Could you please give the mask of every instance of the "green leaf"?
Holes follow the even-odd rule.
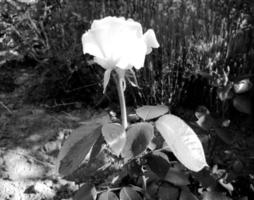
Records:
[[[163,116],[156,121],[156,127],[174,154],[177,158],[184,166],[193,171],[199,171],[207,165],[203,148],[201,143],[199,139],[195,133],[183,120],[176,116],[171,114],[168,114]]]
[[[196,179],[201,183],[202,187],[206,188],[211,187],[209,188],[214,188],[217,184],[217,182],[213,176],[211,175],[210,171],[205,168],[204,169],[196,173],[193,173],[195,179]]]
[[[73,131],[71,135],[69,137],[64,143],[63,147],[62,147],[58,156],[58,170],[61,176],[66,176],[70,174],[78,168],[89,152],[91,148],[95,143],[101,134],[101,125],[92,122],[89,124],[87,124],[80,127]]]
[[[245,79],[241,80],[235,83],[234,86],[234,90],[236,94],[241,94],[249,91],[253,86],[252,81],[251,83],[250,79]]]
[[[186,188],[182,188],[182,189],[179,200],[198,200],[198,199],[194,194],[190,192],[190,190]]]
[[[252,113],[252,103],[250,97],[246,95],[237,95],[233,100],[233,104],[236,109],[240,112],[251,115]]]
[[[178,186],[185,186],[189,184],[190,184],[188,177],[184,172],[176,170],[177,169],[171,168],[170,168],[167,173],[164,179],[165,180]]]
[[[149,195],[150,198],[148,199],[156,199],[157,197],[157,195],[159,187],[158,183],[154,181],[153,181],[147,184],[146,192],[146,195]]]
[[[140,163],[139,165],[137,161],[138,160],[133,160],[126,165],[127,167],[127,173],[128,173],[130,177],[136,178],[140,176],[142,172],[141,167]]]
[[[89,162],[87,163],[91,163],[95,161],[93,160],[96,160],[97,156],[101,151],[104,143],[105,143],[104,137],[103,137],[101,133],[99,137],[93,146],[91,150]]]
[[[142,199],[139,193],[134,190],[130,187],[123,187],[120,192],[120,200],[142,200]]]
[[[135,123],[140,120],[139,116],[135,113],[136,114],[129,114],[127,117],[128,121],[131,123]]]
[[[74,197],[74,200],[92,200],[96,199],[96,194],[97,196],[96,190],[94,186],[89,184],[84,184],[76,193]]]
[[[109,190],[108,191],[102,192],[99,197],[98,200],[117,200],[120,199],[116,196],[117,195]]]
[[[233,93],[231,89],[232,87],[232,83],[230,82],[225,86],[224,86],[217,88],[217,92],[218,96],[221,101],[226,101],[228,99],[232,99],[233,95]]]
[[[205,107],[203,106],[199,106],[197,112],[196,110],[195,115],[198,119],[196,122],[199,127],[207,131],[211,130],[209,129],[214,129],[216,134],[222,139],[225,143],[230,144],[233,142],[234,137],[232,137],[232,134],[222,127],[221,126],[210,114],[209,110]]]
[[[224,179],[219,179],[219,181],[218,181],[222,187],[223,186],[231,195],[234,189],[233,185],[230,183],[228,183],[224,182]]]
[[[155,106],[146,105],[141,107],[136,110],[136,114],[145,121],[157,118],[169,112],[169,110],[168,106],[163,105],[159,105]]]
[[[144,123],[137,123],[130,126],[127,131],[127,137],[125,145],[121,154],[124,158],[128,158],[127,159],[138,155],[144,151],[147,147],[151,141],[154,135],[154,129],[152,125],[148,123],[142,122]]]
[[[147,163],[151,170],[158,176],[163,179],[166,175],[169,169],[170,165],[169,166],[169,161],[167,155],[161,152],[152,152],[154,153],[150,154],[146,157]]]
[[[121,152],[124,147],[126,140],[126,133],[124,129],[120,124],[116,123],[112,123],[108,124],[105,124],[102,128],[102,133],[103,135],[105,140],[112,150],[115,155],[119,156]]]
[[[163,183],[160,187],[158,192],[158,196],[160,200],[177,200],[179,195],[179,189],[175,187],[174,187],[167,183]]]
[[[230,200],[232,199],[226,196],[222,193],[220,192],[211,191],[207,191],[203,193],[203,199],[201,200]]]

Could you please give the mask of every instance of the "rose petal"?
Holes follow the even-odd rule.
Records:
[[[146,54],[152,53],[151,52],[153,47],[154,48],[158,48],[159,46],[159,44],[156,38],[155,33],[152,29],[149,29],[144,35],[143,37],[145,42],[147,46],[147,50]]]
[[[82,35],[83,52],[85,54],[87,53],[97,57],[101,58],[103,57],[103,53],[100,48],[96,43],[96,41],[94,41],[94,38],[92,34],[91,35],[91,31],[90,31],[86,32],[86,33]]]
[[[113,68],[117,67],[124,70],[130,69],[134,66],[137,70],[144,66],[145,55],[151,52],[152,48],[156,48],[159,47],[154,31],[149,29],[144,36],[141,24],[131,19],[126,20],[122,17],[113,17],[109,16],[99,20],[95,20],[92,24],[91,29],[82,36],[83,52],[88,53],[95,56],[95,62],[96,62],[106,69]]]

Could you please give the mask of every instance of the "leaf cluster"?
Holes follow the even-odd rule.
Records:
[[[206,194],[212,196],[207,199],[212,199],[214,192],[220,198],[228,198],[216,189],[219,184],[215,178],[206,168],[207,165],[203,153],[202,145],[193,130],[182,120],[176,116],[171,114],[167,114],[169,111],[168,106],[158,105],[156,106],[144,106],[137,109],[135,114],[129,115],[129,121],[133,121],[126,130],[122,128],[117,119],[113,119],[106,115],[99,117],[93,118],[74,131],[64,143],[58,158],[58,168],[60,175],[69,180],[84,184],[75,194],[74,199],[102,199],[119,199],[123,200],[140,199],[198,199],[199,194],[189,186],[199,180],[204,188],[210,187],[214,189]]]

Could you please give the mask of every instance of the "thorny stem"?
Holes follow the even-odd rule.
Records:
[[[124,92],[123,81],[119,74],[117,73],[116,72],[117,76],[118,77],[114,76],[117,87],[118,94],[120,103],[121,115],[121,119],[123,128],[126,129],[128,125],[127,118],[126,104],[125,99]]]

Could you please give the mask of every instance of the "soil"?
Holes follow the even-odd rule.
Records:
[[[31,106],[26,106],[16,110],[11,110],[11,114],[7,111],[1,113],[0,118],[1,125],[0,136],[0,200],[19,200],[54,199],[70,199],[74,191],[78,189],[78,187],[75,183],[66,181],[60,178],[57,173],[55,166],[55,164],[60,147],[65,137],[70,134],[72,129],[78,126],[78,124],[89,117],[92,113],[92,112],[85,110],[68,113],[64,112],[60,113],[49,113],[42,109]]]
[[[59,177],[55,165],[60,147],[65,138],[70,134],[73,129],[96,113],[91,108],[75,110],[69,112],[65,111],[59,112],[50,112],[42,106],[26,105],[22,102],[22,94],[26,86],[27,82],[32,75],[23,70],[21,70],[16,73],[14,80],[16,84],[15,89],[0,92],[0,200],[47,200],[51,199],[55,200],[72,199],[73,193],[80,187],[73,182],[67,181]]]

